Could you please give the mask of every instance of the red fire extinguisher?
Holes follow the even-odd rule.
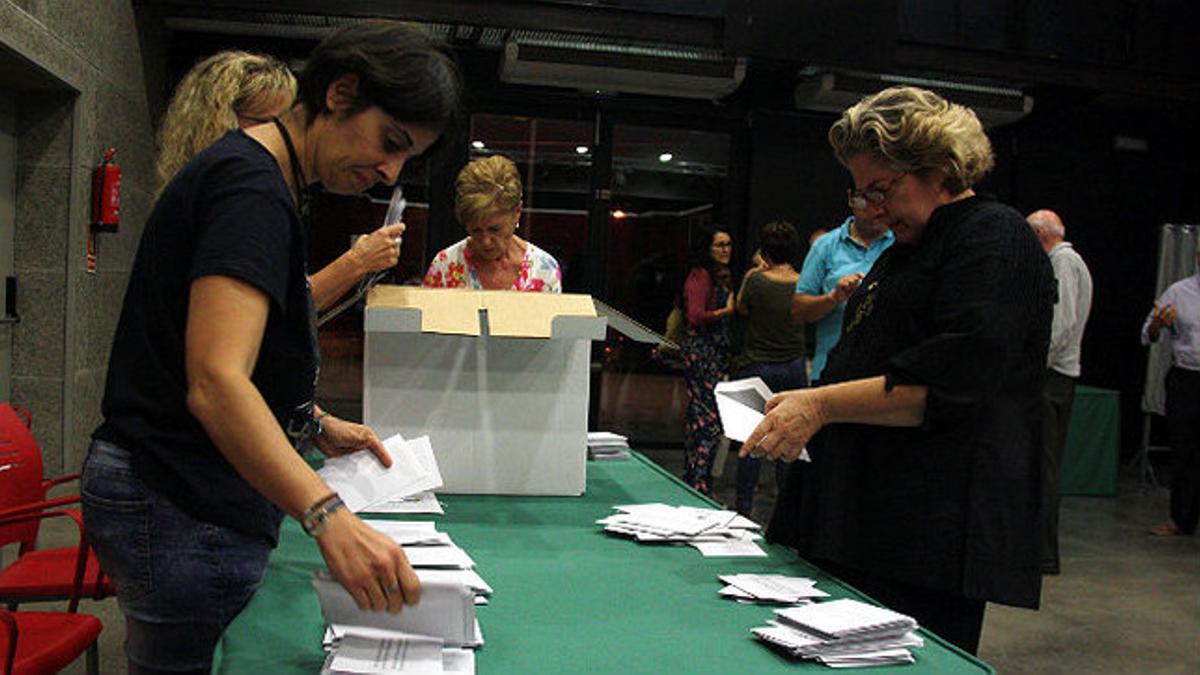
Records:
[[[100,232],[118,232],[121,170],[113,161],[115,149],[110,148],[104,152],[102,163],[93,170],[93,197],[91,223],[93,231]]]

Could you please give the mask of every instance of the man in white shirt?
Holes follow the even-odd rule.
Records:
[[[1076,381],[1080,374],[1081,343],[1092,300],[1092,279],[1085,263],[1069,242],[1065,241],[1065,228],[1060,217],[1051,210],[1038,210],[1028,216],[1027,220],[1050,259],[1058,285],[1058,300],[1054,308],[1051,338],[1048,354],[1048,370],[1044,393],[1043,516],[1042,572],[1048,574],[1058,574],[1060,569],[1058,550],[1058,520],[1060,471]]]

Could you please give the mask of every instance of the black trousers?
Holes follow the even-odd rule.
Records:
[[[881,578],[874,575],[849,569],[829,561],[814,561],[820,568],[829,572],[888,608],[915,618],[921,628],[930,631],[971,655],[977,655],[980,639],[986,602]]]
[[[1043,412],[1042,511],[1041,565],[1043,572],[1057,573],[1059,569],[1058,532],[1058,521],[1060,498],[1060,476],[1076,381],[1072,378],[1049,369],[1043,391]]]
[[[1167,419],[1170,445],[1173,453],[1170,510],[1172,520],[1185,534],[1195,534],[1200,517],[1200,372],[1174,367],[1168,372],[1165,382]]]

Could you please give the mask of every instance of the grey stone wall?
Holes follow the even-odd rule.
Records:
[[[17,175],[14,265],[19,284],[18,309],[23,321],[14,328],[12,400],[34,412],[34,432],[43,449],[48,476],[78,471],[92,430],[98,422],[108,352],[141,228],[152,206],[154,125],[162,106],[166,43],[162,23],[153,10],[136,8],[127,0],[0,0],[0,47],[26,61],[47,86],[22,89],[17,96]],[[97,273],[85,271],[92,170],[108,147],[115,147],[122,172],[121,232],[97,236]]]

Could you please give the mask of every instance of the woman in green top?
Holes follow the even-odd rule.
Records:
[[[760,251],[761,263],[747,272],[737,295],[736,309],[745,319],[744,347],[734,363],[736,379],[759,376],[774,393],[808,386],[805,362],[805,344],[803,323],[792,318],[791,309],[792,296],[799,274],[793,266],[799,247],[799,236],[794,226],[785,221],[768,223],[763,229]],[[761,467],[761,459],[747,457],[738,459],[736,505],[738,513],[749,516]],[[776,483],[782,484],[787,465],[776,461]]]

